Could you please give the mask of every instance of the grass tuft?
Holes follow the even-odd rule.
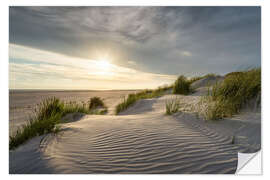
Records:
[[[89,106],[89,110],[98,108],[99,107],[104,107],[104,104],[100,97],[93,97],[91,98],[90,99]]]
[[[179,111],[180,105],[180,100],[177,98],[174,99],[166,101],[166,115],[171,115]]]
[[[166,91],[172,88],[172,86],[162,86],[164,87],[160,87],[154,90],[151,90],[147,89],[140,92],[136,93],[129,94],[127,98],[124,98],[122,102],[116,106],[115,110],[115,114],[119,114],[121,112],[125,110],[132,105],[138,100],[142,99],[146,99],[158,97],[163,95],[165,92]]]
[[[216,83],[213,87],[211,92],[209,91],[208,101],[206,110],[205,115],[206,119],[213,120],[217,120],[226,117],[230,117],[235,114],[239,113],[242,107],[252,99],[256,99],[256,104],[260,104],[261,84],[261,68],[256,68],[258,69],[253,69],[241,72],[230,73],[226,75],[224,81],[220,83]]]
[[[190,93],[191,92],[192,92],[191,88],[190,87],[190,83],[185,76],[181,75],[182,76],[179,76],[177,80],[175,82],[173,88],[173,94],[182,94],[186,95]]]
[[[54,97],[46,99],[41,103],[37,107],[34,111],[34,115],[29,119],[27,123],[21,126],[14,134],[9,137],[9,148],[10,150],[14,149],[28,140],[36,136],[39,136],[48,133],[56,133],[60,131],[59,123],[61,123],[61,118],[67,114],[76,112],[88,114],[105,114],[107,111],[107,109],[98,110],[94,109],[89,109],[86,104],[81,105],[74,102],[65,103]]]

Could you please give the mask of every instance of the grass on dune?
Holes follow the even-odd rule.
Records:
[[[164,114],[168,115],[171,115],[179,111],[180,105],[180,100],[178,98],[174,98],[176,99],[173,99],[166,101],[166,113]]]
[[[220,119],[226,117],[230,117],[235,114],[239,113],[242,107],[251,100],[253,99],[257,102],[254,103],[260,104],[261,94],[261,68],[257,68],[241,72],[236,72],[230,73],[226,75],[224,81],[213,86],[211,93],[210,90],[206,99],[208,100],[206,109],[205,114],[205,118],[211,120],[215,120]]]
[[[103,102],[100,97],[92,97],[89,102],[89,109],[93,109],[101,107],[105,107],[104,103]]]
[[[115,114],[119,114],[121,112],[125,110],[132,105],[138,100],[142,99],[146,99],[158,97],[163,95],[165,92],[166,91],[172,88],[172,86],[165,86],[163,87],[159,87],[158,89],[152,90],[144,90],[140,92],[136,93],[129,94],[127,98],[124,98],[122,102],[116,106],[115,110]]]
[[[185,76],[181,75],[182,76],[179,76],[177,80],[175,82],[173,86],[173,94],[181,94],[186,95],[190,93],[191,92],[192,92],[190,85],[191,84]]]
[[[132,105],[138,100],[142,99],[153,98],[158,97],[163,95],[166,90],[172,89],[174,95],[175,94],[181,94],[188,95],[188,94],[193,92],[193,91],[190,86],[191,84],[192,83],[200,79],[210,76],[215,76],[215,74],[207,74],[207,75],[199,77],[196,77],[192,78],[189,80],[184,76],[182,75],[178,77],[178,78],[173,85],[169,86],[159,87],[158,89],[154,90],[144,90],[140,92],[131,94],[129,94],[127,98],[124,98],[122,102],[116,106],[115,113],[118,114],[123,111],[125,110]]]
[[[191,84],[196,81],[206,78],[210,77],[214,77],[218,75],[212,73],[211,74],[207,74],[203,76],[199,76],[193,77],[189,79],[188,80],[185,76],[181,75],[178,77],[173,86],[173,94],[178,94],[187,95],[194,92],[195,91],[191,88]]]
[[[9,150],[14,149],[28,140],[36,136],[42,135],[48,133],[55,132],[59,131],[59,126],[57,126],[61,121],[62,117],[69,113],[74,113],[79,112],[77,113],[92,114],[105,114],[107,111],[107,109],[103,109],[99,110],[88,106],[84,104],[83,105],[77,104],[74,102],[65,103],[54,97],[46,99],[41,103],[37,107],[34,112],[34,114],[26,124],[22,126],[17,130],[15,134],[11,135],[9,138]]]

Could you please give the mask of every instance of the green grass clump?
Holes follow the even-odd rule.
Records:
[[[14,135],[10,136],[9,141],[9,148],[10,150],[14,149],[28,140],[36,136],[42,135],[44,134],[53,132],[57,131],[56,124],[58,124],[59,123],[61,118],[61,114],[54,114],[54,115],[47,119],[40,119],[42,120],[35,119],[31,119],[24,125],[18,129]]]
[[[75,112],[87,114],[90,114],[90,110],[88,109],[86,104],[77,104],[76,102],[72,102],[72,101],[67,103],[61,102],[64,103],[63,114],[63,116],[69,113],[73,113]]]
[[[172,88],[172,86],[162,86],[164,87],[160,87],[154,90],[150,90],[148,89],[141,91],[137,93],[135,93],[129,94],[127,98],[124,98],[122,102],[116,106],[115,111],[116,114],[118,114],[123,111],[125,110],[132,105],[138,100],[142,99],[146,99],[158,97],[163,95],[165,92],[166,91]]]
[[[258,69],[253,69],[241,72],[231,73],[225,77],[224,81],[213,86],[212,90],[209,94],[209,101],[206,112],[206,119],[217,120],[226,117],[230,117],[235,114],[239,113],[242,107],[249,101],[253,99],[257,99],[257,104],[261,103],[260,102],[261,84],[261,68],[256,68]]]
[[[104,107],[104,104],[100,97],[92,97],[91,99],[90,97],[89,107],[90,111],[92,109],[95,109],[99,107]]]
[[[173,88],[173,94],[182,94],[186,95],[190,93],[192,91],[190,87],[190,83],[185,76],[181,75],[182,76],[179,76],[177,80],[175,82]]]
[[[105,114],[107,111],[107,109],[97,110],[90,110],[85,104],[81,105],[74,102],[65,103],[54,97],[46,99],[41,103],[37,107],[34,112],[34,114],[27,123],[18,129],[15,134],[11,135],[9,138],[9,148],[10,150],[14,149],[28,140],[36,136],[39,136],[48,133],[54,132],[58,132],[59,128],[58,124],[61,123],[61,118],[69,113],[75,113],[80,112],[78,113],[93,114]]]
[[[122,102],[116,106],[115,113],[118,114],[123,111],[127,109],[127,108],[133,104],[138,100],[139,100],[139,96],[135,94],[129,94],[127,98],[124,98]]]
[[[37,106],[40,107],[35,109],[36,119],[47,119],[55,115],[55,114],[59,114],[63,112],[64,110],[64,106],[65,106],[63,102],[60,102],[60,100],[54,97],[52,98],[50,98],[46,99]]]
[[[225,77],[238,75],[242,75],[244,72],[239,71],[237,72],[232,72],[225,75]]]
[[[30,118],[30,120],[24,125],[18,129],[14,135],[10,136],[9,143],[9,149],[13,149],[15,148],[26,141],[35,136],[38,136],[47,133],[53,132],[55,127],[56,127],[56,124],[60,123],[60,120],[64,113],[65,115],[65,106],[63,102],[60,102],[60,100],[55,98],[50,98],[43,101],[43,102],[39,104],[38,108],[35,109],[34,117]]]
[[[171,99],[173,100],[166,101],[166,115],[171,115],[179,111],[180,105],[180,100],[176,98],[177,99]]]

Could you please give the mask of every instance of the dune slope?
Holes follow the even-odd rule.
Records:
[[[237,118],[228,119],[218,123],[207,123],[196,117],[192,112],[192,105],[198,103],[200,96],[195,95],[189,96],[179,96],[182,100],[183,105],[180,113],[170,116],[165,116],[165,101],[173,97],[173,95],[166,95],[160,98],[140,100],[127,110],[118,116],[109,115],[95,116],[91,115],[87,116],[83,116],[80,120],[62,125],[63,131],[57,135],[48,135],[44,137],[37,137],[14,151],[10,151],[10,173],[119,173],[230,173],[234,173],[237,167],[237,152],[248,152],[260,150],[260,121],[248,120],[243,120],[246,114],[237,116]],[[237,136],[236,142],[232,144],[232,135]],[[249,139],[251,130],[255,138]],[[247,117],[254,115],[254,112]]]

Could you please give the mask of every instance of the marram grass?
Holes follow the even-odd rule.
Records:
[[[241,108],[251,100],[255,100],[255,104],[260,104],[261,98],[261,68],[257,68],[241,72],[230,73],[226,75],[224,81],[214,85],[206,98],[207,100],[207,107],[204,115],[207,120],[216,120],[221,119],[226,117],[230,117],[240,112]]]
[[[185,76],[181,75],[182,76],[179,76],[177,80],[175,82],[173,88],[173,94],[181,94],[186,95],[190,93],[191,91],[190,83]]]
[[[180,107],[180,100],[178,98],[174,98],[176,99],[173,99],[166,101],[166,113],[164,114],[168,115],[171,115],[178,112]]]
[[[89,109],[94,109],[100,107],[105,107],[104,103],[103,102],[100,97],[92,97],[91,99],[90,97],[89,105]]]
[[[172,88],[172,86],[166,86],[162,87],[157,88],[159,89],[151,90],[147,90],[147,89],[140,92],[136,93],[129,94],[127,98],[124,98],[122,102],[116,106],[115,110],[115,114],[119,114],[121,112],[125,110],[132,105],[137,101],[141,99],[146,99],[158,97],[163,95],[165,92],[166,91]]]
[[[39,136],[47,133],[58,132],[59,128],[58,124],[61,123],[61,118],[67,114],[76,112],[88,114],[99,114],[101,115],[106,113],[108,109],[95,109],[84,104],[83,105],[77,104],[74,102],[65,103],[54,97],[46,99],[41,103],[37,107],[34,112],[34,116],[32,116],[28,122],[20,127],[15,133],[9,137],[9,148],[10,150],[14,149],[28,140],[36,136]],[[103,101],[102,103],[105,108]]]

